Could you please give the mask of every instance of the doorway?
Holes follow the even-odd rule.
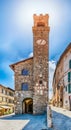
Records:
[[[23,115],[25,113],[33,113],[33,100],[30,98],[26,98],[28,99],[24,99],[22,105],[22,111]]]

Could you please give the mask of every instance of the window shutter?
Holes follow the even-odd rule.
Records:
[[[68,94],[70,91],[70,84],[68,84]]]
[[[68,84],[68,93],[71,93],[71,84]]]
[[[69,69],[71,69],[71,59],[69,62]]]
[[[70,82],[70,72],[68,72],[68,82]]]

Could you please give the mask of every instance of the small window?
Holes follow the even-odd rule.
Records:
[[[11,101],[13,100],[9,99],[9,103],[13,102]]]
[[[0,101],[2,101],[2,97],[0,97]]]
[[[6,96],[7,94],[7,89],[5,92]]]
[[[29,75],[29,71],[27,69],[23,69],[22,71],[22,75],[26,76]]]
[[[6,98],[4,97],[3,96],[3,101],[6,102]]]
[[[62,99],[59,100],[62,102]]]
[[[2,88],[2,93],[4,93],[4,90]]]
[[[22,83],[22,90],[24,91],[28,91],[28,83]]]
[[[40,79],[39,84],[42,84],[42,80],[41,81]]]
[[[69,62],[69,69],[71,69],[71,59]]]

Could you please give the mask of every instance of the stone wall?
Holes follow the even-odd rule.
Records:
[[[20,91],[21,89],[21,84],[27,82],[29,85],[29,90],[32,90],[33,78],[33,59],[30,59],[24,62],[18,63],[20,64],[15,65],[15,69],[14,67],[15,71],[15,89],[16,91]],[[22,75],[22,70],[25,69],[29,70],[29,75],[26,76]]]
[[[41,16],[34,15],[34,18],[35,22],[34,20],[33,33],[33,40],[34,48],[33,52],[34,50],[33,67],[33,75],[34,87],[33,106],[33,110],[34,114],[37,113],[42,113],[47,110],[46,109],[46,108],[48,100],[48,82],[49,68],[48,64],[49,58],[49,32],[48,19],[48,15],[39,15]],[[43,45],[40,44],[42,43],[38,44],[37,44],[37,40],[41,40],[41,43],[43,39],[44,40],[47,42]],[[37,25],[41,24],[40,25],[40,26]],[[42,25],[43,23],[43,27]]]
[[[53,89],[54,95],[53,99],[54,97],[53,104],[53,105],[66,108],[67,109],[71,108],[70,107],[69,101],[69,97],[71,94],[69,93],[68,92],[68,83],[69,85],[68,80],[68,73],[69,71],[70,73],[71,69],[69,69],[69,60],[71,60],[71,43],[70,43],[63,53],[60,57],[60,58],[57,64],[53,80]],[[62,106],[61,104],[62,102]]]
[[[33,98],[33,92],[31,91],[15,91],[15,98],[14,96],[15,100],[15,114],[22,114],[23,112],[23,107],[22,104],[23,106],[23,101],[28,98],[34,99]]]
[[[45,112],[46,112],[47,101],[47,97],[40,95],[34,95],[33,100],[33,114],[41,114]]]

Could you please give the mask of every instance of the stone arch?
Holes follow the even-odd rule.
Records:
[[[33,99],[31,98],[25,98],[22,103],[22,111],[23,115],[25,113],[31,113],[32,115],[33,111]]]

